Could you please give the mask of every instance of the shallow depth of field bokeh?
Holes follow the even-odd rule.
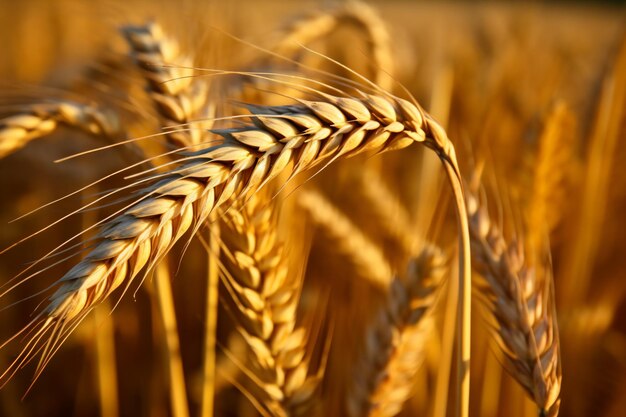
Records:
[[[496,225],[516,261],[542,284],[523,283],[522,291],[541,295],[553,321],[545,325],[561,337],[554,350],[562,369],[560,417],[620,417],[626,408],[626,177],[622,168],[626,155],[626,8],[618,2],[441,2],[383,1],[352,5],[363,18],[331,19],[345,3],[296,1],[6,0],[0,4],[0,250],[42,230],[0,255],[0,346],[28,323],[55,291],[53,284],[75,265],[98,229],[91,229],[71,243],[77,246],[19,274],[60,244],[127,205],[115,199],[135,196],[124,192],[79,211],[103,194],[133,182],[131,175],[164,163],[157,173],[171,169],[167,153],[177,143],[175,135],[161,135],[58,162],[65,157],[117,142],[190,126],[174,123],[178,116],[163,111],[161,84],[147,82],[141,54],[131,50],[133,31],[156,24],[179,45],[163,64],[182,77],[205,86],[202,111],[184,121],[249,114],[242,104],[281,105],[307,96],[313,88],[333,93],[327,85],[303,80],[304,76],[342,89],[351,80],[371,88],[358,73],[401,98],[410,95],[444,128],[453,143],[466,189],[489,213],[491,225]],[[321,166],[295,177],[282,188],[287,176],[277,177],[251,201],[239,201],[217,213],[191,237],[189,231],[145,277],[140,273],[125,292],[123,284],[69,335],[31,387],[39,356],[14,374],[0,376],[0,416],[174,416],[234,416],[456,416],[458,379],[454,337],[459,253],[453,195],[441,164],[431,149],[415,144],[400,150],[338,159],[315,175]],[[536,399],[520,383],[498,338],[517,336],[502,329],[509,306],[488,283],[475,263],[472,315],[470,416],[537,416]],[[383,319],[395,275],[404,278],[412,261],[435,246],[440,261],[419,297],[426,312],[407,345],[411,360],[376,376],[368,368],[403,352],[398,349],[371,356],[373,346],[403,339],[400,332],[372,331]],[[87,120],[81,129],[58,117],[56,126],[9,151],[2,141],[15,115],[41,115],[63,100],[104,111],[119,124]],[[265,383],[258,345],[247,326],[266,326],[266,320],[285,333],[301,328],[292,351],[273,356],[276,387]],[[279,293],[267,301],[241,283],[287,273]],[[29,339],[23,334],[0,348],[0,374],[10,367]],[[279,312],[252,314],[257,302],[274,303],[281,296],[290,300]],[[245,255],[247,247],[268,248],[262,260]],[[245,70],[288,75],[281,78],[245,76]],[[195,129],[238,127],[242,118]],[[127,170],[83,190],[83,186],[130,166]],[[371,391],[365,398],[375,406],[368,413],[356,405]],[[43,271],[13,289],[10,285],[38,270]],[[295,33],[314,18],[320,27]],[[276,400],[276,392],[304,398]],[[46,227],[69,213],[75,214],[50,228]],[[399,387],[393,372],[405,373]],[[65,199],[22,216],[68,194]],[[208,367],[215,355],[215,376]]]

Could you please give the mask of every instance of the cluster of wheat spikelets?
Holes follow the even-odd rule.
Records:
[[[626,186],[613,173],[626,129],[626,48],[617,19],[599,8],[589,14],[588,30],[599,30],[597,39],[577,43],[578,13],[552,20],[553,10],[476,7],[477,17],[460,18],[445,7],[420,11],[432,25],[400,27],[409,5],[391,3],[379,11],[366,4],[349,2],[288,20],[273,36],[240,38],[236,25],[267,17],[249,3],[240,14],[226,6],[191,4],[142,24],[144,4],[137,2],[131,17],[116,17],[116,39],[88,39],[96,48],[80,58],[87,62],[75,73],[50,78],[53,87],[7,86],[0,110],[0,163],[7,192],[16,196],[2,205],[2,221],[17,219],[4,229],[0,276],[4,339],[0,347],[0,415],[202,415],[497,416],[620,415],[626,347],[623,324],[616,320],[624,305],[618,251],[621,235],[602,229]],[[44,19],[58,10],[24,9],[24,19]],[[195,21],[203,12],[214,21],[203,26]],[[548,28],[555,38],[541,44]],[[23,176],[8,175],[20,165]],[[74,31],[71,22],[58,33]],[[529,56],[543,65],[527,65]]]

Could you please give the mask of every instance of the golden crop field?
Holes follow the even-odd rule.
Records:
[[[618,2],[363,2],[147,0],[27,0],[0,4],[0,416],[202,417],[391,416],[458,417],[622,417],[626,406],[626,180],[620,160],[626,157],[626,8]]]

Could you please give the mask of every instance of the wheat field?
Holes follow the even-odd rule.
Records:
[[[626,9],[617,2],[362,2],[146,0],[32,0],[0,4],[0,416],[203,417],[237,416],[618,417],[626,410],[626,221],[626,182],[619,166],[626,149]]]

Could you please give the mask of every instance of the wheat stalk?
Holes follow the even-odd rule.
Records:
[[[561,372],[558,329],[556,320],[551,266],[536,268],[528,264],[524,254],[524,246],[518,241],[506,241],[500,230],[491,220],[485,208],[479,205],[478,199],[472,195],[468,195],[468,206],[473,265],[485,280],[480,286],[481,294],[494,320],[495,336],[505,357],[509,372],[528,393],[537,405],[541,416],[557,416],[560,402]]]
[[[348,401],[348,412],[349,416],[391,417],[398,414],[411,393],[413,380],[422,362],[427,336],[426,321],[432,311],[445,269],[445,260],[441,251],[434,247],[427,246],[410,262],[403,279],[396,277],[391,282],[386,302],[376,316],[374,321],[368,329],[364,345],[365,349],[358,362],[353,386]]]
[[[62,125],[78,129],[94,135],[107,137],[113,139],[120,130],[120,123],[116,114],[94,105],[90,105],[63,100],[54,102],[33,104],[25,108],[19,113],[0,120],[0,159],[23,147],[33,140],[49,134]]]
[[[235,315],[240,326],[239,330],[248,344],[252,363],[250,368],[264,397],[263,405],[273,416],[290,416],[299,415],[311,406],[311,400],[320,380],[320,375],[310,373],[310,364],[306,356],[307,334],[305,328],[296,326],[296,311],[299,297],[300,285],[294,273],[288,269],[288,260],[283,246],[276,233],[275,216],[271,200],[255,194],[242,208],[239,203],[224,214],[224,242],[228,248],[224,263],[228,273],[228,284],[235,306]]]
[[[155,301],[162,324],[165,342],[165,356],[167,360],[167,364],[169,383],[169,391],[171,412],[174,417],[189,417],[189,410],[179,337],[178,326],[175,313],[174,300],[172,292],[171,281],[168,258],[166,256],[157,266],[155,272],[155,290],[156,294]]]

